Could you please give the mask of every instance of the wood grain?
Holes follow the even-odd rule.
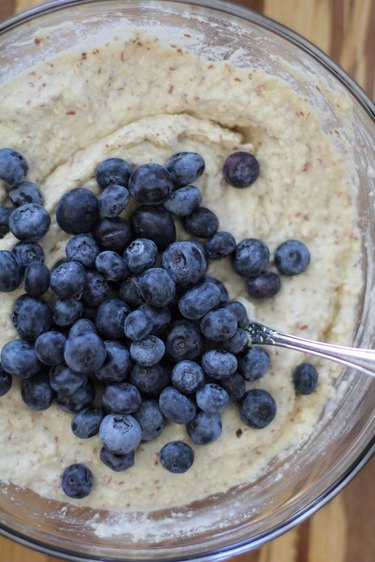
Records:
[[[373,459],[342,493],[310,519],[295,529],[255,551],[237,557],[231,562],[375,562],[375,535],[374,531],[375,515],[375,463]],[[286,25],[303,35],[327,53],[358,81],[372,98],[375,94],[375,0],[242,0],[241,3]],[[58,559],[29,550],[6,539],[0,537],[0,562],[58,562]],[[0,0],[0,20],[29,7],[40,4],[40,0]]]

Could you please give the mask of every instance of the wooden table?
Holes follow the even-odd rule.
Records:
[[[345,490],[330,503],[302,525],[256,551],[235,558],[232,562],[375,562],[375,463],[373,459]],[[357,80],[373,99],[375,92],[375,0],[242,0],[242,3],[277,20],[304,35],[332,57]],[[15,544],[8,540],[0,538],[0,562],[58,562],[57,559],[31,551]],[[39,4],[41,0],[0,0],[0,20],[28,7]]]

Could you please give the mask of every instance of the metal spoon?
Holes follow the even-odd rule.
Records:
[[[250,335],[251,343],[257,344],[268,345],[291,349],[314,355],[343,364],[375,377],[375,350],[349,347],[319,342],[307,339],[277,331],[255,322],[251,322],[247,330]]]

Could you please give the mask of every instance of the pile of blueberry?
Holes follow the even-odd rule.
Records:
[[[8,148],[0,149],[0,177],[9,187],[9,198],[15,207],[0,207],[1,234],[10,231],[19,241],[11,251],[0,251],[0,291],[13,292],[22,282],[25,293],[15,300],[11,319],[19,337],[2,347],[0,368],[0,396],[11,388],[12,376],[20,378],[22,399],[35,411],[47,409],[53,401],[64,411],[74,414],[71,424],[74,435],[84,439],[98,434],[102,445],[100,460],[115,471],[125,470],[134,464],[135,451],[141,441],[150,441],[160,434],[167,422],[184,424],[191,441],[198,445],[207,445],[218,439],[222,430],[221,414],[230,401],[238,403],[241,420],[250,427],[259,429],[269,425],[276,413],[276,402],[266,390],[246,389],[245,382],[261,378],[269,368],[270,358],[265,349],[249,346],[247,330],[249,321],[245,307],[239,302],[229,302],[228,293],[221,280],[206,275],[208,261],[231,257],[234,271],[247,278],[247,290],[253,298],[269,298],[280,289],[280,275],[269,269],[270,253],[263,241],[247,238],[237,245],[231,233],[218,231],[219,223],[215,214],[203,207],[201,191],[192,184],[204,173],[205,163],[199,153],[176,153],[163,165],[151,163],[134,168],[120,157],[107,159],[97,166],[96,179],[101,191],[99,197],[84,187],[65,193],[56,206],[56,220],[62,230],[72,235],[66,246],[66,256],[49,270],[44,262],[45,254],[39,242],[48,231],[51,221],[38,186],[24,180],[29,166],[20,153]],[[249,153],[239,152],[228,156],[223,168],[224,177],[231,186],[242,188],[251,185],[259,173],[258,161]],[[305,270],[309,262],[309,252],[304,244],[295,240],[285,242],[276,251],[274,263],[280,274],[294,275]],[[194,460],[194,451],[188,443],[174,440],[160,450],[160,464],[171,472],[182,473],[189,469]],[[68,466],[61,478],[63,490],[70,497],[81,498],[90,493],[93,483],[92,471],[81,463]],[[301,393],[309,394],[316,386],[317,373],[311,364],[303,364],[293,375],[294,384]],[[179,219],[192,241],[177,241],[175,223]],[[138,205],[128,220],[120,216],[132,198]]]

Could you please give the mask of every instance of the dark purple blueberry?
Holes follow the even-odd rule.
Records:
[[[141,310],[134,310],[126,317],[123,328],[123,331],[126,337],[132,341],[138,341],[142,339],[150,334],[152,330],[152,324],[149,317],[145,311]]]
[[[310,363],[305,362],[300,364],[293,372],[293,383],[295,388],[298,393],[304,395],[308,395],[312,393],[316,388],[318,381],[318,373],[315,367]]]
[[[275,254],[275,264],[280,273],[291,276],[292,275],[297,275],[303,273],[307,268],[310,262],[310,253],[305,244],[297,240],[288,240],[277,247]]]
[[[59,408],[65,412],[73,414],[77,413],[92,403],[95,397],[96,388],[93,382],[89,377],[74,393],[57,393],[57,397],[56,402]]]
[[[203,411],[209,414],[220,414],[226,407],[229,403],[229,396],[224,388],[214,383],[208,383],[198,390],[196,394],[196,399],[198,407]]]
[[[159,207],[149,206],[141,206],[134,211],[131,218],[135,236],[138,238],[146,238],[154,241],[160,251],[164,250],[176,240],[176,228],[171,214]]]
[[[171,374],[171,381],[174,387],[182,393],[185,394],[192,394],[204,385],[204,372],[198,363],[188,360],[184,360],[176,364],[173,368]]]
[[[269,271],[267,271],[255,277],[250,277],[247,281],[246,285],[246,289],[248,293],[252,298],[257,300],[270,298],[276,295],[280,291],[281,285],[280,277],[276,273]]]
[[[26,295],[22,295],[15,300],[11,318],[13,325],[21,337],[25,339],[35,340],[40,334],[49,330],[52,323],[52,316],[50,308],[46,302],[39,298],[33,298]]]
[[[76,336],[68,339],[65,346],[64,357],[66,364],[74,371],[84,374],[89,374],[98,370],[103,364],[107,354],[106,348],[103,342],[99,336],[93,333],[86,333],[80,336]]]
[[[204,252],[203,246],[197,243],[186,241],[172,243],[164,252],[162,258],[162,265],[168,272],[174,280],[177,286],[186,289],[196,284],[205,274],[207,267],[207,263]]]
[[[95,325],[93,321],[87,318],[81,318],[74,322],[69,331],[69,337],[73,337],[82,335],[89,332],[93,333],[97,333],[97,330]]]
[[[82,295],[82,299],[84,303],[90,306],[98,306],[108,299],[110,295],[110,287],[107,281],[104,276],[97,272],[88,271],[86,274],[86,278]]]
[[[35,345],[35,349],[39,360],[43,363],[50,366],[58,365],[63,362],[63,356],[66,339],[63,333],[53,330],[42,333],[36,340]]]
[[[21,381],[21,395],[24,402],[28,407],[35,411],[42,411],[48,409],[51,405],[55,395],[55,393],[50,384],[48,374],[44,372],[41,372],[31,377]]]
[[[12,252],[16,257],[18,262],[23,270],[33,261],[44,263],[45,259],[44,251],[41,245],[36,242],[19,242],[13,247]],[[1,273],[2,268],[0,268]]]
[[[185,424],[192,420],[195,416],[197,411],[194,401],[183,394],[174,387],[170,386],[163,389],[159,397],[159,406],[160,410],[167,420],[180,424]]]
[[[204,336],[209,340],[217,342],[221,342],[230,338],[234,335],[238,327],[238,321],[234,314],[228,308],[217,308],[207,313],[202,319],[200,323],[200,329]]]
[[[225,350],[235,355],[239,354],[246,350],[249,344],[249,337],[248,332],[241,328],[239,328],[236,332],[230,339],[224,340],[223,345]]]
[[[8,186],[12,187],[19,184],[24,180],[28,170],[28,164],[26,158],[19,152],[11,148],[0,148],[0,179],[4,181]]]
[[[158,254],[158,250],[156,244],[151,240],[144,238],[136,238],[126,249],[123,256],[126,262],[128,269],[134,274],[138,275],[150,268],[154,267]]]
[[[34,261],[28,265],[25,271],[24,276],[24,289],[27,294],[32,297],[40,297],[48,290],[50,283],[50,272],[48,268],[45,264],[40,262]]]
[[[247,311],[246,307],[240,302],[238,301],[233,301],[229,303],[226,306],[236,317],[238,321],[238,324],[240,328],[244,329],[248,328],[250,322]]]
[[[9,231],[9,222],[10,216],[14,209],[11,207],[0,206],[0,239],[4,237]]]
[[[193,360],[200,356],[202,352],[203,344],[202,337],[199,330],[196,325],[189,321],[181,320],[173,323],[167,332],[165,340],[166,354],[172,361],[177,362],[188,359],[189,360]]]
[[[130,468],[134,466],[135,460],[135,456],[134,451],[121,455],[112,453],[110,450],[103,446],[100,452],[100,460],[107,466],[112,470],[116,472],[121,472]]]
[[[50,278],[50,285],[52,290],[59,298],[66,299],[76,297],[82,293],[85,285],[86,277],[86,270],[80,263],[67,261],[52,270]]]
[[[85,268],[94,268],[96,258],[100,251],[98,244],[93,237],[87,234],[78,234],[73,237],[67,242],[65,250],[67,258],[72,261],[81,263]]]
[[[189,215],[201,205],[202,201],[202,194],[198,187],[192,186],[186,186],[172,191],[168,198],[164,203],[164,208],[174,215],[182,217]]]
[[[15,209],[10,216],[9,221],[9,228],[13,235],[19,240],[33,242],[37,241],[44,237],[48,230],[51,224],[51,219],[49,214],[41,205],[33,203],[27,203]]]
[[[99,253],[96,259],[95,264],[97,271],[103,275],[108,281],[121,281],[126,278],[128,274],[128,270],[124,259],[117,253],[113,251],[107,250],[106,251]]]
[[[27,181],[23,181],[15,187],[9,191],[9,198],[14,206],[15,207],[19,207],[28,203],[35,203],[39,205],[43,206],[44,202],[42,194],[38,186],[31,182]]]
[[[133,234],[130,223],[126,220],[119,217],[113,218],[103,218],[94,230],[94,235],[96,240],[103,250],[111,250],[121,255],[132,239]]]
[[[236,372],[228,378],[220,381],[220,385],[229,393],[230,399],[234,402],[239,402],[242,398],[246,390],[245,379],[240,373]]]
[[[232,257],[232,265],[235,272],[240,275],[246,277],[254,277],[264,272],[269,263],[270,253],[268,247],[260,240],[252,238],[246,238],[238,244]]]
[[[214,236],[217,231],[219,226],[219,222],[217,216],[213,212],[208,209],[204,207],[200,207],[189,215],[185,217],[183,222],[185,230],[190,234],[196,237],[201,238],[208,239]]]
[[[123,382],[128,376],[132,366],[132,362],[129,351],[122,343],[115,341],[104,341],[104,345],[106,350],[106,358],[101,366],[95,373],[96,378],[105,384]]]
[[[215,277],[211,276],[205,276],[205,280],[213,283],[217,286],[220,291],[221,296],[219,305],[221,306],[226,304],[227,303],[229,299],[229,295],[228,291],[225,286],[220,280]]]
[[[132,167],[126,160],[115,157],[114,158],[110,158],[103,161],[99,164],[96,170],[96,180],[99,186],[103,189],[107,188],[109,186],[114,184],[127,187],[130,176],[132,172]]]
[[[173,188],[173,184],[171,176],[165,168],[159,164],[153,163],[147,163],[140,166],[133,171],[129,180],[128,187],[131,197],[138,202],[142,204],[158,205],[167,200],[169,195]]]
[[[220,304],[221,300],[221,296],[220,289],[212,282],[208,280],[204,280],[193,288],[188,290],[178,301],[178,306],[181,314],[186,318],[191,320],[195,320],[200,318],[208,312]]]
[[[165,164],[165,167],[171,175],[173,182],[176,187],[186,186],[194,182],[204,173],[205,167],[205,162],[203,158],[200,154],[193,152],[179,152],[171,156]]]
[[[170,376],[168,370],[163,365],[157,364],[150,367],[145,367],[135,364],[130,373],[129,382],[136,386],[141,393],[153,397],[158,397],[161,391],[170,384]]]
[[[259,164],[256,158],[250,153],[242,151],[238,151],[228,156],[225,161],[223,167],[223,172],[226,182],[232,186],[238,188],[242,188],[250,186],[255,182],[259,175]]]
[[[142,398],[140,393],[136,386],[126,382],[116,383],[108,384],[103,391],[102,400],[102,405],[105,411],[117,414],[131,414],[137,411],[141,405],[142,402]]]
[[[152,306],[161,307],[167,306],[169,304],[173,301],[176,293],[176,286],[173,278],[164,268],[150,268],[141,275],[139,280],[141,295],[146,302]]]
[[[258,389],[253,389],[246,392],[241,400],[240,411],[240,416],[243,422],[250,427],[257,429],[262,429],[271,423],[275,416],[277,408],[274,400],[270,393],[264,390]]]
[[[87,380],[87,376],[72,370],[64,364],[60,364],[53,367],[50,371],[49,378],[51,386],[58,394],[61,397],[65,395],[73,395],[80,389],[86,385]]]
[[[212,414],[202,411],[197,413],[197,415],[192,421],[187,424],[187,429],[189,436],[194,443],[200,445],[209,445],[218,439],[222,432],[222,423],[220,414]]]
[[[103,338],[112,340],[121,339],[124,333],[124,323],[130,312],[128,305],[123,300],[117,299],[107,299],[98,307],[96,315],[95,322],[98,332]]]
[[[140,293],[139,278],[135,277],[130,277],[121,283],[119,290],[119,295],[122,300],[129,305],[133,307],[136,307],[143,303],[143,299]]]
[[[236,243],[235,239],[231,233],[224,231],[220,231],[213,235],[213,237],[208,240],[205,246],[206,251],[209,258],[213,260],[220,260],[227,256],[231,255],[234,251],[236,247]]]
[[[71,326],[79,319],[80,319],[83,313],[83,305],[81,301],[75,298],[68,299],[57,299],[51,303],[52,318],[56,325],[63,327],[67,327]]]
[[[134,416],[137,420],[142,430],[142,441],[149,441],[157,437],[161,433],[165,426],[165,419],[159,408],[157,400],[145,400],[134,414]]]
[[[170,472],[178,474],[181,473],[185,473],[192,465],[194,461],[194,452],[190,445],[181,441],[172,441],[163,446],[160,452],[160,462],[163,467]]]
[[[98,201],[95,195],[90,189],[83,188],[76,188],[64,194],[57,205],[56,212],[56,219],[59,226],[62,230],[71,234],[77,234],[91,232],[98,223],[100,218],[100,214]]]
[[[232,354],[226,351],[221,351],[213,349],[205,352],[202,357],[201,364],[204,371],[211,379],[219,380],[227,378],[236,372],[238,364],[236,357]]]
[[[133,341],[130,346],[130,353],[133,360],[138,364],[142,366],[149,367],[153,365],[158,364],[165,354],[165,343],[155,335],[149,335],[138,341]]]
[[[22,269],[16,257],[12,252],[5,250],[0,250],[0,292],[12,292],[20,285],[22,277]]]
[[[5,344],[2,349],[0,358],[2,369],[7,373],[13,376],[20,377],[21,379],[28,378],[39,372],[41,365],[38,359],[35,348],[27,341],[20,339],[15,339]]]
[[[260,347],[251,347],[239,361],[238,370],[243,376],[246,380],[253,381],[258,379],[264,376],[270,366],[270,357],[266,350]]]
[[[152,325],[151,333],[155,335],[159,335],[163,333],[170,324],[172,316],[170,309],[167,307],[154,307],[146,303],[140,305],[138,310],[144,312],[147,316]]]
[[[98,434],[99,430],[100,424],[103,418],[103,413],[101,409],[95,406],[89,406],[75,414],[71,422],[71,427],[73,432],[75,436],[81,439],[86,439]]]
[[[127,188],[116,184],[112,184],[103,191],[98,198],[100,211],[101,215],[105,217],[112,218],[117,217],[121,214],[128,204],[129,200],[129,192]]]
[[[86,466],[82,464],[72,464],[64,470],[61,481],[63,491],[66,495],[75,499],[81,499],[88,496],[91,493],[93,485],[93,475],[90,469]]]

